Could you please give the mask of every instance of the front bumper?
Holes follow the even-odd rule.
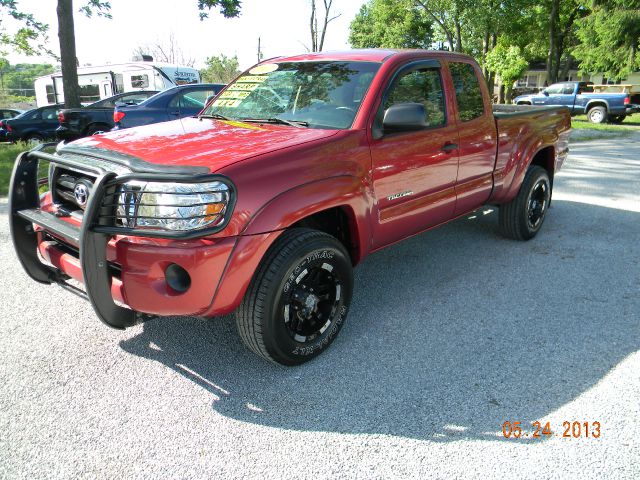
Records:
[[[19,156],[15,164],[10,187],[10,221],[12,240],[20,262],[29,276],[38,282],[48,284],[56,283],[89,300],[100,319],[109,326],[121,329],[134,325],[156,315],[203,315],[212,311],[213,300],[231,253],[237,241],[237,237],[199,238],[195,235],[167,238],[157,235],[153,239],[134,229],[123,229],[104,222],[104,198],[121,177],[98,163],[92,166],[82,165],[83,169],[97,175],[82,221],[57,216],[55,211],[42,204],[39,193],[38,164],[42,160],[68,167],[78,167],[77,160],[60,156],[54,156],[35,149]],[[167,266],[177,264],[190,274],[191,286],[184,293],[173,290],[166,281]],[[166,180],[169,173],[138,173],[143,178],[157,177]],[[197,176],[183,172],[170,174],[183,180]],[[69,283],[70,278],[84,283],[84,291]],[[137,174],[132,173],[123,175],[128,179]]]

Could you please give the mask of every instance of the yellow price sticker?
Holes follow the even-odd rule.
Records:
[[[262,83],[268,79],[270,77],[266,76],[256,76],[252,75],[250,76],[246,75],[237,79],[235,83]]]
[[[235,108],[241,104],[242,100],[238,99],[218,99],[213,102],[212,106],[222,107]]]

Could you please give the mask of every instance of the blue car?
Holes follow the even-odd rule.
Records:
[[[224,88],[225,84],[193,84],[177,86],[160,92],[137,105],[127,106],[117,106],[113,112],[114,130],[173,120],[185,117],[193,116],[200,112],[210,98],[215,96]]]
[[[638,111],[637,106],[630,103],[630,95],[626,93],[594,93],[592,84],[585,82],[560,82],[549,86],[537,94],[522,95],[515,98],[514,103],[520,105],[547,106],[565,106],[569,108],[572,116],[586,113],[588,120],[592,123],[602,123],[606,121],[614,123],[620,123],[629,115]]]
[[[46,106],[30,110],[10,119],[2,121],[3,129],[5,130],[6,140],[11,142],[24,141],[34,141],[41,142],[46,139],[55,139],[56,135],[56,130],[59,124],[57,112],[65,106],[61,104]]]

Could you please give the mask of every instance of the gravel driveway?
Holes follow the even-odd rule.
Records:
[[[346,476],[360,478],[640,478],[640,138],[576,143],[563,172],[556,177],[553,205],[540,235],[526,244],[498,237],[496,213],[489,208],[371,256],[357,270],[354,302],[347,324],[332,347],[318,359],[297,369],[269,365],[242,348],[231,317],[214,319],[162,318],[123,332],[108,329],[97,320],[89,304],[56,287],[41,286],[27,279],[13,253],[8,234],[6,203],[0,205],[0,285],[2,312],[0,327],[0,478],[309,478]],[[564,421],[601,422],[601,438],[562,438]],[[503,439],[502,423],[521,421],[529,437]],[[552,436],[532,439],[531,421],[551,422]]]

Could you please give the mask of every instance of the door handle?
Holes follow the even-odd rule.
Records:
[[[451,142],[447,142],[442,146],[441,150],[447,153],[449,153],[453,151],[458,149],[458,144]]]

